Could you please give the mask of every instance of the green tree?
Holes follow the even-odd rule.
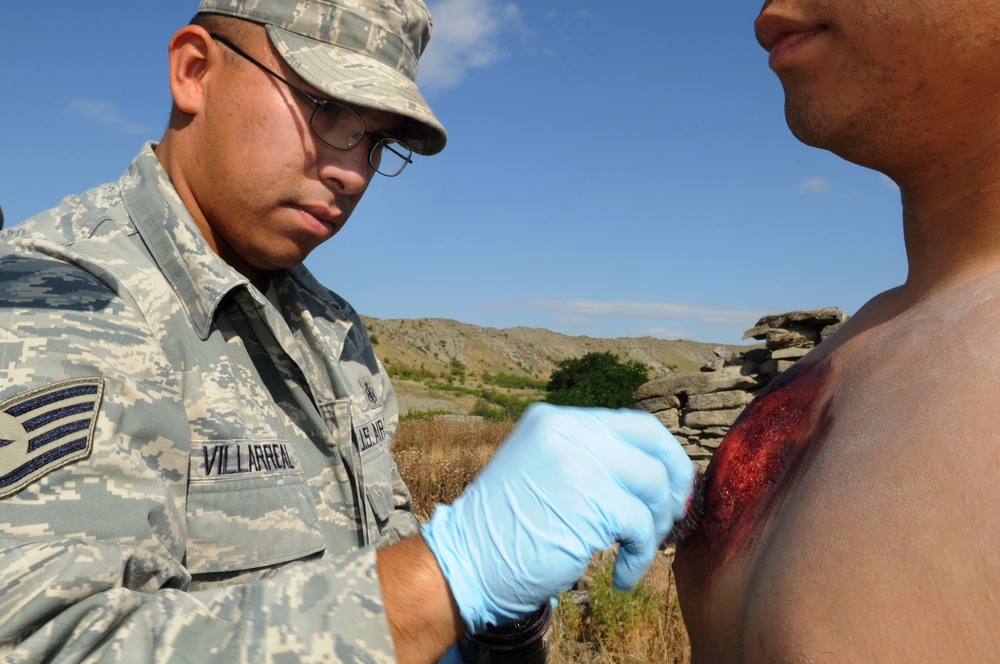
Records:
[[[592,352],[578,358],[559,361],[546,387],[546,401],[553,404],[573,406],[619,408],[632,406],[634,391],[648,380],[649,367],[638,361],[621,362],[616,355],[609,352]]]

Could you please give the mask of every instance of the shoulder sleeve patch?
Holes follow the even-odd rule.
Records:
[[[49,473],[67,464],[87,457],[91,451],[93,434],[103,392],[104,380],[98,377],[62,380],[0,403],[0,499],[14,494]]]

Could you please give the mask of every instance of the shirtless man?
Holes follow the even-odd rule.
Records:
[[[674,568],[695,662],[736,661],[995,661],[1000,655],[1000,557],[997,553],[1000,499],[1000,130],[1000,3],[969,0],[767,0],[754,28],[785,90],[787,123],[800,140],[886,174],[900,186],[909,270],[905,284],[875,297],[835,335],[759,395],[730,433],[707,472],[703,517],[698,530],[679,549]]]

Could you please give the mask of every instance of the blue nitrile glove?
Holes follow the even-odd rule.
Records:
[[[437,662],[437,664],[467,664],[461,654],[458,644],[454,644]]]
[[[468,628],[473,632],[527,615],[577,581],[584,573],[593,554],[621,542],[612,577],[620,590],[635,587],[651,566],[658,546],[678,519],[682,519],[693,487],[694,468],[680,445],[653,415],[632,410],[580,409],[537,404],[532,406],[479,476],[451,506],[439,505],[423,530],[425,540],[437,558]]]

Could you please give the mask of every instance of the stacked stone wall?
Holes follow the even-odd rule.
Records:
[[[751,338],[764,342],[738,353],[725,348],[716,348],[716,357],[697,373],[671,374],[651,381],[635,391],[636,407],[654,414],[681,442],[697,467],[704,469],[734,422],[760,389],[795,363],[839,328],[847,319],[846,313],[836,308],[824,308],[819,310],[793,312],[763,317],[743,335],[745,340]]]

